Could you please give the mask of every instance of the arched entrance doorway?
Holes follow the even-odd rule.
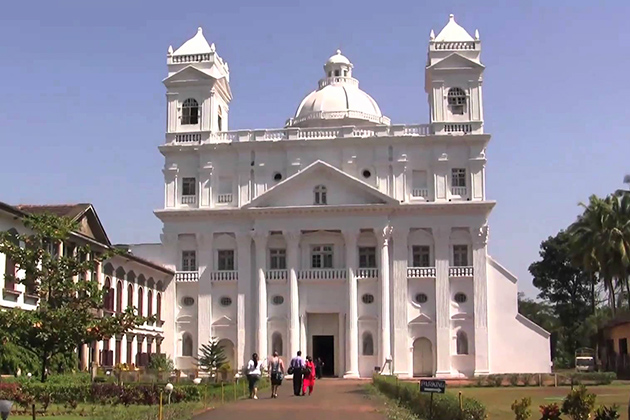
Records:
[[[235,356],[235,352],[234,345],[232,341],[228,339],[221,339],[218,343],[219,346],[223,348],[223,352],[227,360],[226,361],[230,366],[230,371],[234,371],[237,369],[235,360],[236,360]]]
[[[433,368],[433,362],[432,345],[429,339],[423,337],[415,340],[413,344],[413,376],[417,377],[420,376],[433,376],[434,371]]]

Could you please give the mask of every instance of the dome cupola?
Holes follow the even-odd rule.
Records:
[[[351,125],[357,126],[390,124],[389,118],[383,116],[377,103],[372,97],[360,89],[358,80],[352,77],[353,66],[349,59],[338,51],[327,60],[324,66],[325,76],[319,81],[318,89],[307,95],[302,101],[297,110],[295,117],[287,120],[286,127],[325,127]]]

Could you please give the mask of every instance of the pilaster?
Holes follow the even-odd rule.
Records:
[[[480,227],[476,227],[473,232],[473,256],[474,278],[473,277],[474,297],[475,359],[475,375],[489,374],[489,345],[488,338],[487,287],[487,242],[489,230],[488,225],[486,224]]]
[[[392,231],[392,227],[388,225],[377,231],[378,251],[380,262],[380,274],[379,278],[381,285],[381,314],[380,325],[381,329],[380,334],[379,359],[379,363],[382,367],[386,361],[391,355],[391,334],[390,311],[390,278],[389,255],[389,247]]]
[[[450,376],[451,370],[450,319],[450,291],[449,268],[449,246],[450,228],[444,227],[438,227],[433,230],[435,248],[436,270],[436,341],[437,367],[436,376]]]
[[[354,378],[359,378],[359,366],[358,357],[359,353],[358,334],[358,312],[357,289],[357,280],[355,276],[355,269],[358,263],[357,245],[357,241],[360,231],[355,229],[347,229],[342,232],[344,237],[346,254],[346,263],[348,270],[348,310],[347,323],[344,327],[347,329],[346,336],[346,371],[343,377]]]
[[[299,295],[297,275],[299,260],[299,245],[301,236],[301,232],[297,231],[284,231],[283,233],[287,246],[287,262],[289,277],[289,312],[288,316],[289,322],[289,346],[288,344],[289,358],[294,357],[300,347]]]
[[[251,320],[252,316],[251,305],[251,285],[252,281],[251,270],[251,243],[252,239],[249,232],[236,232],[237,254],[237,265],[238,275],[237,298],[237,362],[239,368],[247,362],[253,347],[248,336],[248,332],[253,333]]]
[[[257,292],[258,303],[257,324],[257,351],[262,361],[268,356],[267,348],[268,350],[267,341],[268,336],[267,329],[268,316],[267,299],[267,288],[265,276],[266,260],[266,249],[268,236],[269,232],[256,230],[251,232],[255,243],[256,256],[255,259],[258,291]]]
[[[213,167],[211,163],[202,167],[199,172],[199,192],[198,197],[199,203],[199,207],[212,207],[212,177]]]
[[[392,285],[393,289],[392,300],[398,303],[393,305],[393,329],[394,333],[393,346],[393,364],[394,374],[406,376],[413,373],[410,365],[408,335],[408,318],[407,313],[408,303],[408,282],[407,275],[408,253],[408,243],[409,227],[403,227],[395,226],[393,230],[393,272]]]
[[[164,204],[165,208],[175,208],[177,205],[177,197],[178,191],[177,184],[177,180],[178,168],[164,168],[163,171],[165,183],[165,199]]]
[[[214,259],[213,256],[213,232],[196,233],[197,251],[197,261],[199,274],[197,308],[198,312],[197,333],[197,341],[198,347],[209,342],[212,336],[212,331],[211,331],[213,319],[212,314],[212,283],[210,280],[210,272],[212,271]]]

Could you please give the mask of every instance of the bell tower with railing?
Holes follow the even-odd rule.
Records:
[[[425,90],[428,96],[431,123],[433,132],[437,134],[479,134],[483,133],[483,118],[482,79],[484,67],[480,60],[481,44],[477,30],[474,38],[461,26],[455,22],[454,17],[451,13],[448,23],[437,36],[431,31],[425,75]]]

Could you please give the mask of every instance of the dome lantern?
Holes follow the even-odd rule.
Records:
[[[290,119],[286,123],[286,127],[312,127],[384,125],[390,125],[390,119],[383,116],[377,103],[372,97],[360,89],[358,80],[352,77],[353,65],[348,58],[341,54],[340,49],[324,63],[324,77],[318,81],[318,89],[312,92],[303,99],[297,110],[295,117]]]

